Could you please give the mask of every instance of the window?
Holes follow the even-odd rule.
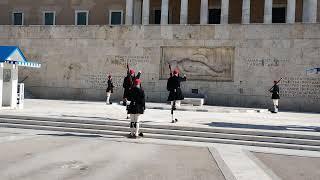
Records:
[[[13,25],[23,25],[24,23],[24,14],[20,12],[14,12],[12,18]]]
[[[154,24],[160,24],[161,22],[161,10],[154,10],[155,17],[154,22]]]
[[[75,25],[88,25],[88,16],[89,12],[87,11],[76,11],[75,14]]]
[[[51,11],[46,11],[48,12],[43,12],[43,24],[46,25],[55,25],[55,12]]]
[[[112,25],[120,25],[124,22],[122,21],[123,19],[123,11],[121,10],[110,10],[109,17],[109,24]]]
[[[221,16],[221,9],[209,9],[209,19],[208,17],[209,21],[209,24],[220,24]]]
[[[286,7],[273,7],[272,12],[272,23],[286,23]]]

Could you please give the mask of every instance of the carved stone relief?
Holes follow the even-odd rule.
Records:
[[[233,79],[234,47],[216,47],[212,48],[202,47],[162,47],[161,51],[160,79],[167,79],[169,75],[169,70],[168,66],[170,63],[172,70],[176,68],[183,74],[187,75],[188,79],[191,80],[219,81],[232,81]]]

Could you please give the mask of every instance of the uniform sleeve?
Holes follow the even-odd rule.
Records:
[[[141,92],[141,102],[144,109],[145,109],[145,94],[143,90]]]
[[[276,86],[275,89],[276,92],[279,93],[279,86]]]
[[[171,89],[170,77],[167,81],[167,91],[170,91]]]
[[[132,101],[133,99],[132,98],[134,97],[133,93],[135,92],[132,92],[132,89],[129,89],[129,92],[127,96],[127,100]]]
[[[141,73],[142,72],[138,72],[137,77],[136,75],[136,79],[140,79]]]
[[[279,93],[279,86],[275,85],[275,87],[274,85],[270,91],[272,93]]]
[[[126,85],[127,77],[125,77],[123,83],[123,88],[126,88]]]
[[[185,76],[183,77],[179,77],[180,79],[180,81],[186,81],[187,79]]]
[[[110,80],[110,87],[113,88],[114,88],[113,82]]]

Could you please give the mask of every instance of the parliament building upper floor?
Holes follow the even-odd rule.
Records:
[[[320,23],[320,0],[0,0],[0,25],[123,25],[143,24],[141,25],[156,24],[166,25],[169,24],[241,24],[262,23],[266,24],[277,23]]]

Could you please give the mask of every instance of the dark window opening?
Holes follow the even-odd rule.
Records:
[[[13,25],[23,25],[23,14],[21,13],[14,13],[13,16]]]
[[[77,15],[77,25],[87,25],[87,12],[78,12]]]
[[[274,7],[272,10],[272,23],[286,23],[286,8],[284,7]]]
[[[156,24],[160,24],[161,22],[161,10],[155,10],[154,13],[155,11],[155,16],[154,23]]]
[[[122,13],[120,12],[112,12],[111,15],[111,25],[121,25],[122,23]]]
[[[209,24],[220,24],[221,16],[221,9],[209,9],[209,19],[208,17],[209,21]]]
[[[45,20],[44,25],[54,25],[54,13],[50,12],[52,13],[45,13],[44,16],[45,19],[43,20]]]

